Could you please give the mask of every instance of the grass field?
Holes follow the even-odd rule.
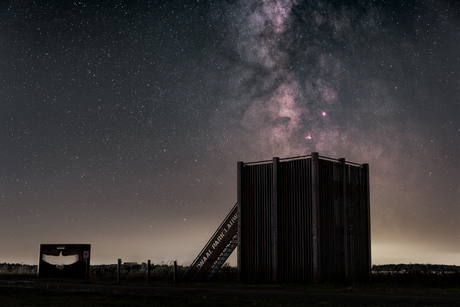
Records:
[[[164,294],[146,295],[138,295],[122,293],[110,293],[89,291],[67,290],[50,290],[35,289],[31,287],[15,286],[17,287],[0,287],[0,306],[44,306],[48,307],[59,306],[73,307],[74,306],[278,306],[267,301],[233,299],[227,300],[203,296],[181,296]]]
[[[0,306],[45,306],[49,307],[60,306],[70,307],[75,306],[285,306],[448,306],[460,307],[460,274],[458,267],[448,268],[441,268],[436,272],[425,266],[423,271],[417,266],[398,266],[398,270],[387,270],[392,268],[383,267],[378,271],[373,271],[372,283],[327,284],[248,284],[236,282],[236,269],[228,266],[224,268],[213,282],[201,284],[193,283],[173,283],[172,265],[156,265],[148,284],[145,279],[145,272],[138,270],[124,270],[120,284],[116,282],[116,275],[111,265],[92,268],[90,281],[71,279],[37,278],[35,266],[0,264]]]
[[[39,279],[35,276],[25,275],[5,275],[0,277],[0,306],[45,306],[49,307],[60,306],[70,307],[75,306],[382,306],[460,306],[460,289],[456,287],[433,287],[397,284],[397,280],[390,279],[366,284],[322,284],[318,285],[296,284],[278,284],[264,285],[217,282],[202,284],[178,284],[162,281],[154,281],[146,285],[145,281],[133,279],[125,281],[121,284],[114,283],[112,279],[86,282],[80,280],[64,279]]]

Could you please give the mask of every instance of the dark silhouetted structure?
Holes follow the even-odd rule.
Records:
[[[369,168],[367,164],[358,164],[318,156],[317,152],[308,156],[249,163],[238,162],[238,268],[240,280],[252,282],[314,282],[369,281],[371,272],[369,176]]]
[[[184,275],[181,281],[205,281],[211,279],[238,245],[238,272],[240,281],[259,282],[320,282],[369,281],[371,274],[369,175],[369,168],[367,164],[358,164],[319,156],[317,152],[307,156],[249,163],[238,162],[238,201]]]
[[[74,278],[84,278],[88,279],[89,276],[91,244],[41,244],[39,254],[39,264],[37,273],[38,277]]]

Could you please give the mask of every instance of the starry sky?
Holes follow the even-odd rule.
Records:
[[[379,1],[236,0],[152,1],[50,1],[9,0],[0,5],[0,262],[37,264],[39,244],[83,243],[92,245],[92,264],[115,263],[119,257],[123,261],[160,263],[174,260],[189,265],[236,202],[236,161],[248,162],[318,153],[323,156],[370,164],[372,247],[373,264],[400,263],[460,264],[459,150],[460,42],[460,5],[458,1],[437,0]]]

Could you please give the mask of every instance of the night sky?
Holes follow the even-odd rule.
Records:
[[[460,4],[456,1],[304,1],[300,0],[234,1],[41,1],[13,0],[0,3],[0,262],[37,264],[39,244],[91,243],[93,264],[127,261],[160,263],[173,260],[189,265],[236,202],[236,161],[249,162],[317,153],[323,156],[370,164],[372,247],[373,264],[400,263],[460,264],[459,150],[460,112]]]

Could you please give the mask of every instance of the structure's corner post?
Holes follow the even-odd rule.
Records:
[[[91,262],[90,264],[91,249],[91,245],[86,245],[83,252],[83,257],[85,260],[86,267],[85,276],[85,281],[88,282],[89,282],[91,270],[90,269]],[[89,250],[86,250],[87,249]]]
[[[341,218],[343,221],[343,272],[344,280],[348,282],[349,280],[348,257],[349,257],[348,238],[348,217],[347,194],[347,171],[345,158],[340,158],[339,161],[341,169],[342,193],[342,216]]]
[[[151,260],[148,260],[147,263],[146,278],[146,282],[149,283],[150,281],[150,274]]]
[[[117,266],[117,283],[119,284],[121,281],[121,259],[118,259]]]
[[[38,254],[39,256],[37,270],[37,278],[41,277],[40,276],[40,270],[43,258],[42,250],[42,246],[40,243],[39,248],[39,254]]]
[[[365,187],[365,191],[366,195],[365,199],[366,203],[367,223],[368,247],[368,276],[369,282],[371,279],[371,268],[372,264],[371,255],[371,229],[370,208],[370,183],[369,168],[369,164],[363,164],[363,167],[365,179],[363,183]]]
[[[319,194],[319,156],[317,152],[312,152],[311,155],[312,162],[311,171],[311,179],[312,187],[311,185],[312,195],[312,210],[311,214],[312,222],[312,241],[313,263],[313,282],[318,283],[320,280],[319,253],[318,227],[318,218]]]
[[[242,225],[241,221],[242,217],[241,211],[242,195],[242,174],[244,163],[240,161],[238,162],[237,163],[237,207],[238,217],[237,224],[238,222],[237,229],[237,265],[238,277],[238,281],[242,281],[241,265],[243,264],[241,262],[242,243],[241,229]]]
[[[278,179],[279,157],[273,157],[273,187],[272,192],[273,190],[271,209],[271,232],[272,244],[271,248],[272,258],[272,282],[278,282],[278,221]]]

